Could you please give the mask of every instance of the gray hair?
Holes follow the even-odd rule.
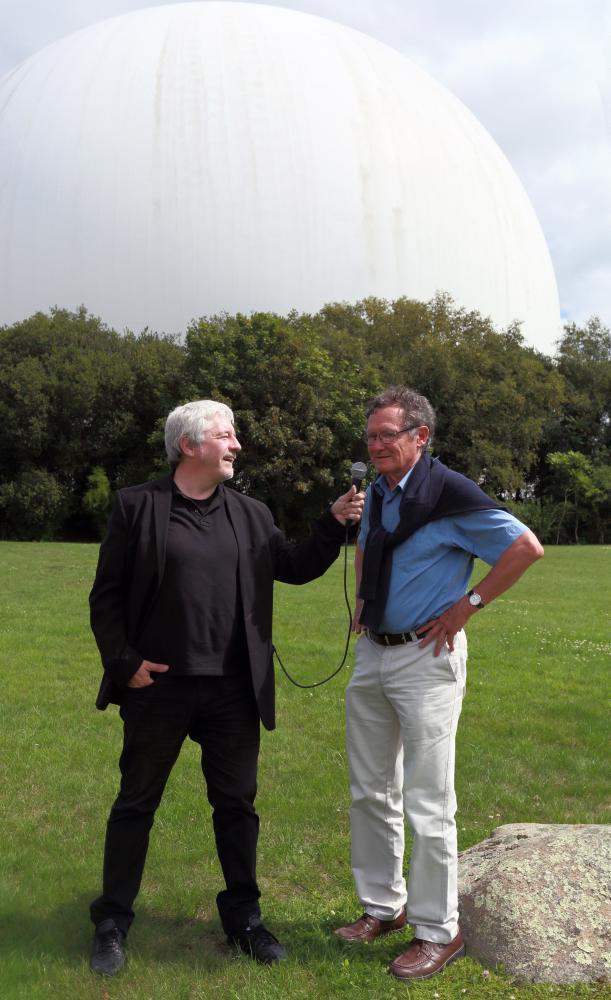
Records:
[[[211,427],[215,416],[220,415],[229,419],[233,425],[234,417],[232,410],[224,403],[211,400],[196,400],[177,407],[168,415],[165,427],[165,447],[170,466],[174,468],[179,464],[182,458],[180,442],[183,437],[187,438],[191,444],[196,446],[201,444],[206,433]]]
[[[434,435],[436,423],[435,411],[426,397],[405,386],[391,386],[368,401],[366,405],[366,415],[368,419],[377,410],[389,407],[396,406],[402,409],[406,425],[426,426],[429,431],[429,438],[427,443],[430,445]]]

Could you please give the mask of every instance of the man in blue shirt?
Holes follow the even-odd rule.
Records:
[[[455,738],[466,681],[467,644],[464,627],[472,616],[513,585],[544,550],[533,533],[474,484],[426,454],[435,428],[435,414],[427,399],[405,387],[392,387],[369,402],[366,443],[379,478],[368,491],[356,553],[357,599],[354,627],[358,637],[355,670],[346,694],[347,741],[351,790],[352,867],[357,892],[365,913],[355,922],[334,932],[345,941],[370,941],[411,923],[416,934],[408,949],[393,961],[388,970],[399,980],[426,979],[466,952],[458,923],[456,808],[454,785]],[[492,566],[475,591],[466,592],[475,556]],[[410,826],[413,842],[408,886],[403,876],[404,817]]]

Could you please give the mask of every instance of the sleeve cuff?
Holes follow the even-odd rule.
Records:
[[[134,650],[130,649],[125,651],[125,655],[119,658],[105,661],[103,667],[113,682],[119,686],[124,687],[139,668],[144,659]]]
[[[325,532],[335,538],[343,540],[345,536],[345,528],[335,517],[331,512],[330,507],[320,516],[319,523]]]

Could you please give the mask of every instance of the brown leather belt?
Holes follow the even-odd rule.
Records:
[[[370,640],[375,643],[384,646],[394,646],[418,641],[423,638],[423,635],[418,635],[414,630],[397,634],[383,633],[376,633],[369,629],[364,629],[365,633]]]

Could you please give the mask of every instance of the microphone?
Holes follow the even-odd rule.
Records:
[[[355,486],[359,491],[361,483],[367,472],[367,467],[365,463],[361,462],[355,462],[351,468],[351,486]]]

